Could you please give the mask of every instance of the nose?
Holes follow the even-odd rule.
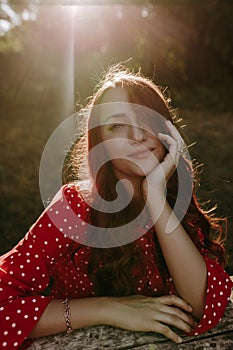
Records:
[[[129,129],[129,138],[130,142],[143,142],[146,138],[146,134],[145,130],[137,126],[131,125]]]

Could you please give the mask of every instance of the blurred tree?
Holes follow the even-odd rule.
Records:
[[[20,52],[22,49],[22,42],[20,38],[19,32],[23,32],[28,21],[35,21],[37,17],[37,8],[38,0],[22,0],[17,2],[10,0],[0,0],[0,53],[11,51],[16,52]]]
[[[0,63],[1,69],[0,92],[0,130],[4,130],[0,139],[1,157],[0,161],[1,201],[0,216],[1,228],[0,247],[5,251],[22,236],[28,227],[35,219],[42,208],[38,185],[38,171],[41,154],[47,139],[58,123],[70,113],[67,104],[73,110],[73,95],[76,91],[75,100],[85,104],[86,97],[90,96],[104,69],[113,62],[126,61],[129,66],[136,69],[140,67],[144,74],[155,79],[157,83],[163,86],[169,85],[175,105],[190,111],[187,115],[187,124],[193,124],[193,137],[204,138],[196,154],[204,157],[201,161],[208,162],[210,174],[222,179],[231,179],[230,137],[232,121],[232,103],[233,81],[232,77],[233,49],[231,42],[231,37],[233,22],[233,1],[221,0],[163,0],[147,1],[79,0],[85,5],[92,2],[93,6],[78,6],[72,14],[68,6],[54,6],[69,1],[63,0],[0,0]],[[211,188],[218,188],[215,201],[222,202],[222,214],[232,217],[230,201],[232,194],[231,189],[213,181],[206,180],[206,185],[211,183]],[[218,143],[211,149],[214,131],[219,131]],[[219,152],[218,158],[220,165],[216,166],[216,148]],[[218,114],[226,110],[228,115]],[[101,3],[107,6],[96,6]]]
[[[195,79],[196,82],[202,84],[211,84],[217,80],[221,81],[224,77],[226,78],[233,73],[233,46],[230,44],[231,40],[231,34],[233,31],[233,10],[232,3],[224,3],[224,1],[213,0],[211,1],[204,1],[196,7],[194,12],[191,8],[189,13],[190,32],[189,39],[186,43],[186,67],[190,80]]]

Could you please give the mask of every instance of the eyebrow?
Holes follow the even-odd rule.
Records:
[[[113,114],[108,117],[107,118],[104,122],[105,123],[111,119],[114,118],[122,118],[120,119],[125,118],[126,118],[126,114],[124,113],[115,113],[117,114]]]

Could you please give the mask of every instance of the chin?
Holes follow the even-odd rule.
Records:
[[[149,160],[145,160],[138,162],[138,164],[135,162],[129,161],[125,161],[120,164],[116,162],[113,162],[113,167],[115,175],[119,178],[123,178],[138,177],[145,178],[148,174],[152,172],[152,171],[157,165],[154,160],[152,161],[148,159]]]
[[[137,165],[135,163],[131,172],[131,175],[139,176],[142,177],[146,177],[149,173],[153,172],[152,171],[155,167],[155,165],[150,165],[152,164],[141,166],[143,165],[139,166]]]

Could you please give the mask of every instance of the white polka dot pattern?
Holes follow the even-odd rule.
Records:
[[[60,299],[67,296],[71,298],[79,297],[89,297],[95,295],[95,287],[88,274],[88,262],[91,249],[78,243],[74,239],[85,233],[85,222],[89,209],[80,197],[76,187],[72,185],[65,185],[50,205],[31,228],[23,240],[0,260],[0,348],[8,350],[19,349],[41,316],[49,302],[55,298]],[[151,296],[166,294],[176,294],[175,288],[172,279],[169,275],[165,276],[165,285],[162,279],[156,262],[157,253],[154,238],[154,233],[151,229],[147,234],[135,241],[135,248],[143,250],[145,258],[145,274],[142,275],[141,270],[138,266],[134,266],[132,273],[132,283],[135,289],[135,293]],[[196,335],[202,333],[215,326],[222,316],[230,294],[232,284],[228,276],[217,263],[208,258],[206,254],[202,251],[208,271],[208,284],[205,311],[202,319],[191,335]],[[78,225],[76,219],[77,217],[84,224]],[[99,269],[103,266],[104,262],[100,263]]]
[[[189,335],[197,335],[207,331],[217,325],[224,313],[225,308],[230,297],[231,291],[233,284],[230,279],[228,275],[216,262],[211,259],[205,254],[204,257],[206,263],[208,274],[206,294],[206,302],[203,316],[196,328]]]

